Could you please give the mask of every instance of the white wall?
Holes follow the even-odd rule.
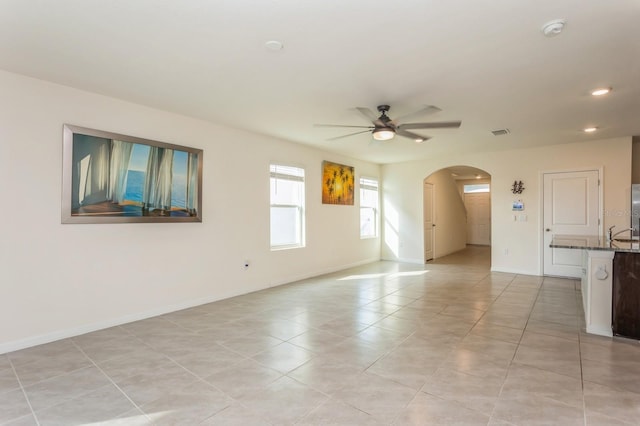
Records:
[[[380,177],[379,165],[341,157],[304,146],[218,125],[0,71],[0,198],[4,204],[0,214],[1,237],[0,246],[0,353],[152,315],[248,292],[355,265],[378,260],[380,256],[380,239],[360,239],[358,199],[355,206],[321,205],[321,162],[327,160],[355,166],[356,176]],[[64,123],[204,149],[203,223],[61,225],[62,127]],[[307,248],[272,252],[269,247],[269,161],[300,165],[306,169],[306,193]],[[248,271],[241,268],[246,258],[252,263]]]
[[[603,168],[604,214],[604,227],[615,225],[619,227],[628,227],[630,199],[631,171],[631,137],[621,138],[507,151],[460,155],[453,158],[434,158],[430,160],[383,165],[383,192],[385,220],[393,220],[393,227],[384,225],[382,230],[394,229],[393,233],[383,235],[382,258],[422,262],[422,183],[424,178],[438,170],[455,165],[466,165],[486,170],[491,176],[492,224],[492,269],[496,271],[514,272],[535,275],[542,274],[541,172],[571,169]],[[526,222],[514,222],[510,204],[516,199],[521,199],[525,204]],[[509,189],[514,180],[522,180],[526,189],[523,193],[516,196]],[[509,254],[505,255],[505,248]]]
[[[465,248],[467,239],[466,210],[464,203],[461,197],[456,183],[448,170],[440,170],[429,176],[425,181],[434,185],[434,223],[436,224],[434,236],[434,258],[438,258]]]

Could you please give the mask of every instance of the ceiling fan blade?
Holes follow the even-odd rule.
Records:
[[[420,123],[410,123],[402,124],[397,127],[400,129],[426,129],[449,128],[459,128],[461,124],[461,121],[452,121],[448,122],[442,122]]]
[[[419,110],[399,117],[392,120],[397,126],[397,123],[401,123],[406,120],[415,117],[419,116],[423,116],[433,114],[442,110],[434,105],[429,105]]]
[[[378,116],[372,111],[368,108],[360,107],[356,107],[357,110],[370,121],[374,121],[378,119]]]
[[[396,129],[396,133],[397,135],[412,139],[417,142],[423,142],[429,139],[431,138],[427,136],[422,136],[415,133],[411,132],[401,129]]]
[[[356,108],[363,116],[369,120],[374,124],[377,126],[383,126],[385,125],[379,118],[375,113],[368,108],[360,107],[356,107]]]
[[[371,126],[355,126],[351,125],[323,124],[314,124],[314,127],[320,127],[339,128],[357,128],[372,129],[375,127]]]
[[[372,131],[368,130],[364,130],[362,131],[356,132],[340,136],[328,139],[326,140],[329,141],[333,141],[348,137],[364,133],[369,133]]]

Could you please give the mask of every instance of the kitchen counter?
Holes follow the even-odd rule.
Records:
[[[576,249],[580,249],[600,251],[608,251],[623,252],[640,253],[640,241],[626,242],[617,241],[607,242],[605,238],[597,236],[581,235],[555,235],[549,247],[557,248]]]
[[[638,314],[640,303],[640,288],[637,284],[637,278],[640,274],[640,256],[635,255],[640,253],[640,241],[615,241],[607,242],[606,238],[597,236],[565,235],[555,235],[549,246],[553,248],[583,250],[581,289],[585,316],[586,332],[606,336],[620,335],[633,338],[640,339],[640,318]]]

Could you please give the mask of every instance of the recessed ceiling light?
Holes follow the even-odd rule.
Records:
[[[425,140],[422,138],[416,138],[415,141],[417,143],[421,143]]]
[[[480,175],[476,175],[476,179],[480,179],[483,177]]]
[[[548,22],[542,26],[542,30],[543,34],[547,37],[553,37],[559,35],[563,30],[566,24],[566,19],[557,19]]]
[[[597,88],[599,89],[594,89],[591,93],[591,95],[596,96],[602,96],[607,94],[611,92],[612,89],[610,88]]]
[[[279,41],[273,40],[265,42],[265,46],[266,48],[273,51],[278,51],[283,49],[283,43]]]
[[[594,132],[599,128],[595,127],[586,127],[588,128],[584,128],[583,131],[587,133],[592,133]]]

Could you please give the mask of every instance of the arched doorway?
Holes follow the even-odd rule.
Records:
[[[425,262],[439,259],[467,249],[484,254],[490,263],[491,227],[491,175],[484,170],[468,166],[461,165],[444,168],[431,174],[424,179],[423,204],[424,230],[424,258]]]

